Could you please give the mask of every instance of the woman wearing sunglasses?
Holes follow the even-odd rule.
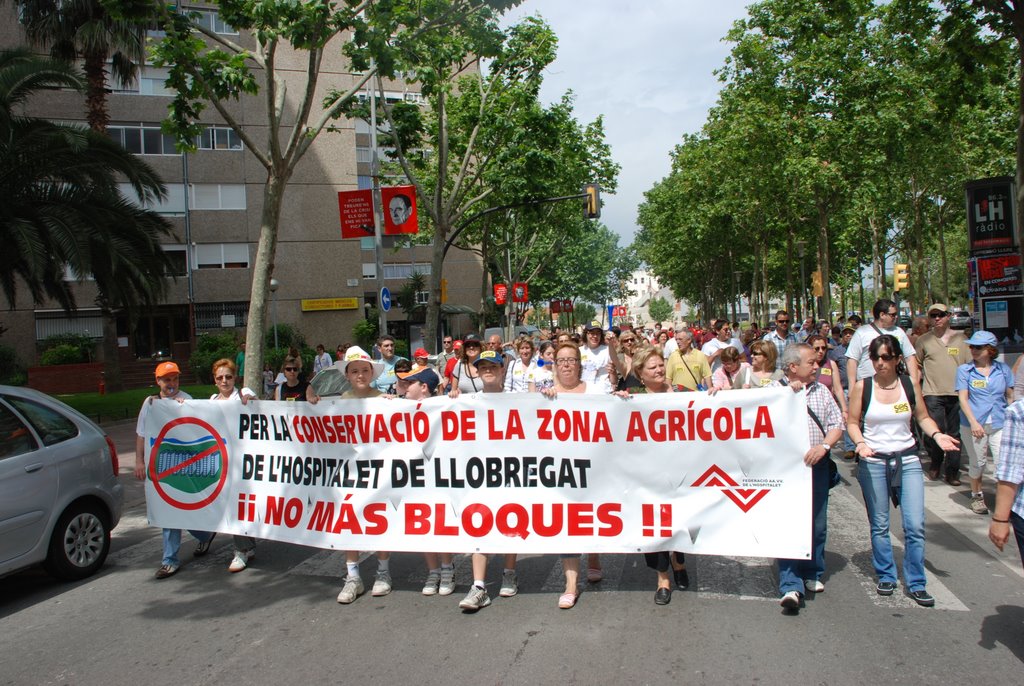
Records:
[[[959,442],[942,432],[928,413],[921,396],[920,386],[907,375],[897,375],[897,368],[903,357],[900,343],[894,335],[882,334],[871,341],[867,352],[875,374],[856,382],[851,391],[847,429],[860,459],[858,474],[870,525],[873,563],[878,579],[876,590],[880,596],[891,596],[897,588],[897,573],[890,536],[890,498],[901,511],[905,540],[903,574],[908,595],[921,606],[932,607],[936,601],[926,590],[925,564],[924,493],[923,476],[916,439],[911,429],[911,420],[915,418],[922,431],[944,450],[958,450]]]
[[[306,401],[311,399],[312,390],[307,381],[300,380],[301,365],[298,357],[287,356],[282,366],[282,372],[285,378],[284,382],[278,385],[275,392],[275,400],[282,401]]]
[[[244,406],[251,399],[256,399],[256,394],[248,388],[236,388],[237,366],[233,361],[225,358],[214,362],[212,369],[218,393],[211,396],[210,401],[224,401],[239,400]],[[255,555],[256,539],[250,536],[233,535],[234,554],[228,570],[233,573],[237,573],[246,569],[248,563]]]
[[[818,382],[830,390],[835,398],[837,403],[845,418],[847,414],[847,406],[839,376],[839,368],[835,361],[827,358],[829,348],[827,338],[820,334],[812,334],[806,341],[813,349],[816,354],[819,367]]]

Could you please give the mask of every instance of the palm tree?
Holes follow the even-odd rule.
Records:
[[[109,58],[113,80],[120,85],[128,85],[134,80],[146,55],[146,24],[112,17],[100,0],[14,0],[19,10],[19,17],[29,39],[35,45],[49,48],[51,57],[72,64],[81,59],[85,77],[85,92],[86,120],[92,130],[105,133],[109,122],[107,64]],[[113,390],[121,389],[122,385],[118,354],[115,313],[110,300],[102,295],[96,301],[103,314],[103,343],[107,386]]]
[[[90,128],[105,133],[109,121],[108,104],[107,61],[110,60],[111,74],[118,85],[127,85],[133,82],[146,55],[146,24],[112,17],[99,0],[14,0],[19,10],[19,17],[29,39],[35,45],[48,48],[52,58],[71,64],[81,58],[85,75],[86,117]]]
[[[126,199],[119,190],[119,180],[126,180],[144,204],[163,198],[166,190],[154,170],[103,134],[90,129],[19,115],[23,105],[36,92],[57,88],[83,89],[84,81],[74,69],[63,62],[36,57],[26,50],[0,51],[0,198],[0,245],[0,288],[12,308],[20,285],[26,286],[36,305],[52,298],[68,311],[77,307],[67,279],[68,272],[93,279],[102,301],[133,312],[157,302],[166,291],[169,262],[159,240],[172,234],[172,227],[163,217]]]

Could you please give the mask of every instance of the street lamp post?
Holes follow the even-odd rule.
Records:
[[[269,286],[271,292],[273,296],[273,317],[274,339],[274,346],[276,350],[279,346],[278,331],[277,302],[276,292],[277,292],[279,285],[279,281],[275,278],[271,278]]]
[[[800,261],[800,271],[801,277],[798,301],[798,312],[797,319],[801,320],[801,325],[804,318],[804,308],[806,292],[806,287],[805,266],[804,262],[806,241],[798,239],[795,243]]]

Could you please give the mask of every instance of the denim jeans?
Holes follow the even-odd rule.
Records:
[[[810,559],[778,559],[779,577],[779,592],[783,595],[791,591],[804,592],[804,580],[821,580],[825,570],[825,560],[824,556],[827,533],[827,517],[829,486],[829,456],[827,455],[812,467],[812,555]]]
[[[900,506],[905,543],[905,555],[903,564],[904,582],[910,592],[924,589],[926,585],[925,569],[924,492],[922,467],[919,460],[916,459],[902,466],[902,484]],[[890,503],[886,485],[886,465],[862,461],[859,465],[858,476],[866,507],[870,528],[874,568],[879,581],[896,582],[898,578],[890,536]]]
[[[163,556],[162,565],[175,566],[179,566],[179,561],[178,554],[180,547],[182,530],[178,529],[170,529],[162,528],[163,538]],[[209,541],[215,533],[189,530],[189,533],[199,541],[204,542]]]

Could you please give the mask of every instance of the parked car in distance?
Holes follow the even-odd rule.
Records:
[[[962,310],[953,310],[950,321],[950,327],[954,329],[966,329],[972,327],[972,319],[969,312]]]
[[[0,385],[0,577],[40,563],[55,577],[67,580],[82,579],[95,573],[103,564],[110,550],[111,532],[120,520],[123,504],[123,487],[118,478],[119,465],[115,447],[105,432],[80,413],[46,394],[27,388]]]

